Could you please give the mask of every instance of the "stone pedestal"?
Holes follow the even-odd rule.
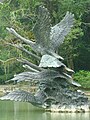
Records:
[[[46,109],[47,111],[56,112],[83,112],[90,111],[90,108],[87,96],[80,90],[77,90],[77,88],[72,86],[73,85],[68,84],[68,82],[66,80],[62,79],[56,79],[52,80],[48,80],[48,82],[44,81],[41,82],[39,86],[39,90],[36,92],[35,96],[37,97],[38,101],[41,101],[42,105],[42,107]]]

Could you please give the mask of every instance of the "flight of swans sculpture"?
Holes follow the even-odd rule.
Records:
[[[82,112],[83,111],[90,111],[88,99],[85,94],[81,91],[80,90],[76,90],[76,88],[80,87],[80,84],[77,83],[73,80],[72,75],[74,71],[70,69],[61,61],[65,60],[59,55],[58,54],[58,50],[59,46],[63,43],[65,37],[70,31],[73,25],[74,19],[74,15],[71,13],[67,12],[65,16],[62,21],[54,26],[51,25],[51,22],[49,13],[47,9],[48,8],[42,7],[44,6],[39,6],[36,11],[37,19],[37,21],[33,29],[33,32],[35,36],[36,42],[33,42],[21,36],[12,28],[7,28],[7,30],[18,38],[26,44],[30,45],[30,46],[36,54],[33,53],[25,49],[23,45],[21,44],[12,44],[12,45],[25,52],[37,60],[39,64],[37,65],[34,64],[24,59],[20,59],[19,61],[20,61],[30,70],[27,72],[23,72],[14,76],[10,81],[14,81],[18,82],[27,81],[29,82],[34,80],[38,82],[38,90],[33,94],[29,92],[21,90],[17,90],[10,93],[0,98],[2,100],[10,100],[28,102],[34,105],[35,106],[41,107],[47,110],[52,111],[64,111],[69,111],[73,112],[78,111]]]

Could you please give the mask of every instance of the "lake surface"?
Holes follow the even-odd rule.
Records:
[[[90,120],[90,113],[55,113],[45,112],[43,109],[39,109],[35,107],[28,103],[13,102],[9,101],[0,101],[0,120]]]

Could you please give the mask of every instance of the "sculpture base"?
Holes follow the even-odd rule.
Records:
[[[46,81],[42,81],[39,87],[41,88],[35,93],[35,96],[40,103],[41,100],[42,109],[43,107],[46,111],[57,112],[89,112],[90,110],[90,104],[88,98],[84,93],[83,91],[79,90],[77,90],[77,88],[73,86],[69,86],[71,85],[65,80],[61,79],[56,79],[52,81],[49,80],[48,82]]]
[[[69,113],[69,112],[73,113],[73,112],[77,113],[82,112],[90,112],[90,105],[86,105],[78,106],[71,105],[67,106],[64,106],[60,108],[57,107],[59,106],[54,105],[50,106],[53,108],[46,109],[46,111],[53,112],[65,112]]]

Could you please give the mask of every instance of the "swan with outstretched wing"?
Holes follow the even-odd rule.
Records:
[[[43,6],[40,6],[37,10],[36,12],[38,17],[37,16],[37,21],[35,25],[33,30],[36,40],[36,44],[37,44],[36,46],[38,50],[39,51],[43,53],[47,53],[53,55],[53,56],[58,58],[60,56],[55,53],[55,51],[56,53],[59,47],[63,42],[65,37],[70,31],[73,25],[74,21],[74,15],[68,12],[67,12],[65,16],[61,21],[61,22],[52,27],[50,17],[50,15],[46,7],[45,9]]]
[[[57,58],[63,59],[62,57],[55,53],[58,52],[59,45],[60,46],[63,42],[65,37],[70,31],[73,25],[74,21],[74,15],[72,13],[68,12],[67,12],[65,16],[61,21],[62,22],[60,22],[54,26],[52,26],[50,17],[50,13],[48,12],[47,8],[46,8],[43,6],[39,6],[36,10],[37,19],[36,22],[35,26],[33,28],[33,32],[35,36],[35,42],[33,42],[29,40],[24,38],[17,33],[13,28],[7,28],[7,30],[13,34],[22,41],[31,46],[34,51],[41,53],[41,55],[48,54],[49,54]]]

